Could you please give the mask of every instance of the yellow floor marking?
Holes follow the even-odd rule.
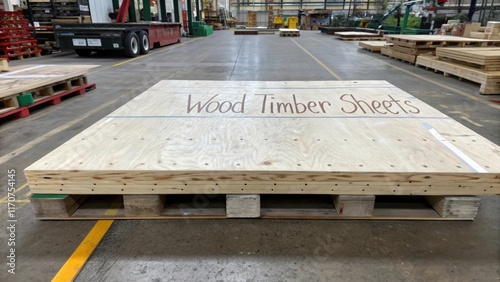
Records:
[[[28,183],[26,183],[24,184],[19,187],[12,193],[10,194],[15,194],[22,190],[26,187],[27,187]],[[0,203],[2,203],[6,202],[7,199],[9,195],[7,195],[1,198],[0,199]]]
[[[197,40],[201,39],[201,36],[200,38],[196,38],[189,41],[167,47],[156,52],[150,53],[133,58],[127,60],[116,64],[110,67],[116,67],[133,61],[141,59],[147,57],[151,55],[159,54],[159,53],[167,51],[184,45]]]
[[[449,108],[445,105],[441,104],[439,105],[444,108]]]
[[[482,125],[478,123],[473,121],[467,117],[465,116],[460,116],[460,118],[478,127],[483,127]]]
[[[329,73],[335,78],[338,80],[342,80],[343,79],[339,76],[329,68],[317,58],[303,47],[293,39],[291,38],[290,38],[293,42],[307,54],[313,59],[320,65]]]
[[[77,276],[97,246],[110,228],[114,221],[115,220],[99,220],[94,226],[81,243],[52,280],[54,282],[60,282],[73,281]],[[109,209],[105,213],[106,216],[115,216],[118,212],[118,210],[121,206],[121,201],[117,201],[115,200]]]
[[[462,112],[460,111],[449,111],[449,113],[454,114],[462,114]]]

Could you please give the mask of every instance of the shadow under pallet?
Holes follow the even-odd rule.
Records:
[[[242,195],[201,194],[193,195],[181,194],[160,196],[156,195],[133,195],[131,200],[129,195],[50,195],[36,194],[32,196],[31,201],[37,219],[56,220],[132,219],[215,219],[238,218],[287,219],[355,219],[378,220],[473,220],[478,210],[480,197],[403,196],[356,196],[344,197],[336,195]]]

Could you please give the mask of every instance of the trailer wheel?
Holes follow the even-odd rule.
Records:
[[[86,49],[75,49],[75,52],[78,56],[83,57],[90,57],[92,53],[92,50]]]
[[[144,31],[140,31],[138,34],[138,35],[140,42],[140,52],[141,54],[145,54],[149,53],[150,49],[150,43],[148,34]]]
[[[139,55],[140,51],[140,46],[139,39],[136,33],[132,32],[128,32],[125,38],[124,46],[125,50],[125,55],[131,57],[136,57]]]

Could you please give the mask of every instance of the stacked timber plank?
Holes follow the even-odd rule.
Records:
[[[258,30],[239,29],[235,30],[234,31],[234,35],[257,35],[259,34]]]
[[[442,219],[435,210],[424,216],[413,211],[380,211],[376,201],[383,196],[433,196],[432,201],[436,207],[448,206],[463,196],[500,194],[500,147],[409,94],[384,81],[163,81],[157,84],[25,169],[37,214],[41,218],[138,218],[142,217],[171,218],[194,215],[200,217],[303,217],[325,215],[329,218]],[[205,194],[209,203],[218,195],[223,195],[222,214],[201,213],[189,207],[180,209],[171,199],[185,194]],[[88,203],[83,209],[73,209],[85,197],[92,198],[101,195],[119,195],[124,208],[112,215],[94,212],[100,201]],[[303,198],[312,195],[330,195],[329,209],[313,214],[301,213]],[[262,200],[269,194],[281,199],[283,194],[299,195],[302,201],[279,211]],[[463,214],[473,219],[472,211],[477,202],[470,201]],[[55,201],[59,206],[64,212],[53,212]],[[461,210],[466,204],[452,207]],[[176,214],[169,207],[176,206]]]
[[[250,27],[257,27],[257,21],[256,12],[254,11],[248,11],[247,17],[247,26]]]
[[[434,54],[437,47],[477,47],[500,46],[500,41],[479,39],[442,35],[386,35],[385,37],[387,42],[392,44],[392,46],[387,46],[381,49],[382,54],[393,58],[402,60],[410,63],[415,64],[418,55],[425,54]]]
[[[88,88],[95,88],[95,84],[89,84],[87,78],[87,73],[89,69],[97,67],[93,65],[25,65],[21,66],[12,67],[9,72],[0,74],[0,118],[15,114],[19,117],[24,117],[29,115],[29,108],[44,103],[59,104],[62,96],[74,93],[83,94]],[[19,95],[27,94],[32,96],[33,100],[30,105],[20,106],[18,100]]]
[[[382,48],[386,46],[387,45],[393,45],[389,43],[387,43],[384,41],[359,41],[358,44],[358,46],[362,47],[364,49],[369,51],[374,52],[380,53]]]
[[[335,35],[337,35],[339,39],[346,41],[354,41],[373,40],[384,40],[384,39],[383,35],[375,33],[366,32],[352,31],[347,31],[343,32],[335,32]]]
[[[446,76],[451,75],[481,84],[479,92],[482,94],[500,94],[500,47],[495,47],[491,48],[436,48],[436,56],[429,55],[417,57],[416,66],[423,66],[441,72]]]
[[[300,35],[300,30],[296,29],[280,28],[279,31],[279,36],[282,37],[299,37]]]
[[[485,27],[481,27],[479,23],[475,23],[471,24],[470,25],[467,31],[467,35],[464,32],[464,36],[470,36],[468,37],[484,39],[496,40],[500,40],[500,22],[496,21],[489,21]]]

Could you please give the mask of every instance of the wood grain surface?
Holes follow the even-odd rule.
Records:
[[[191,193],[244,194],[348,194],[395,195],[461,195],[500,194],[500,150],[498,146],[409,94],[384,81],[253,81],[162,81],[76,136],[26,169],[25,173],[33,193],[99,194],[187,194]]]

